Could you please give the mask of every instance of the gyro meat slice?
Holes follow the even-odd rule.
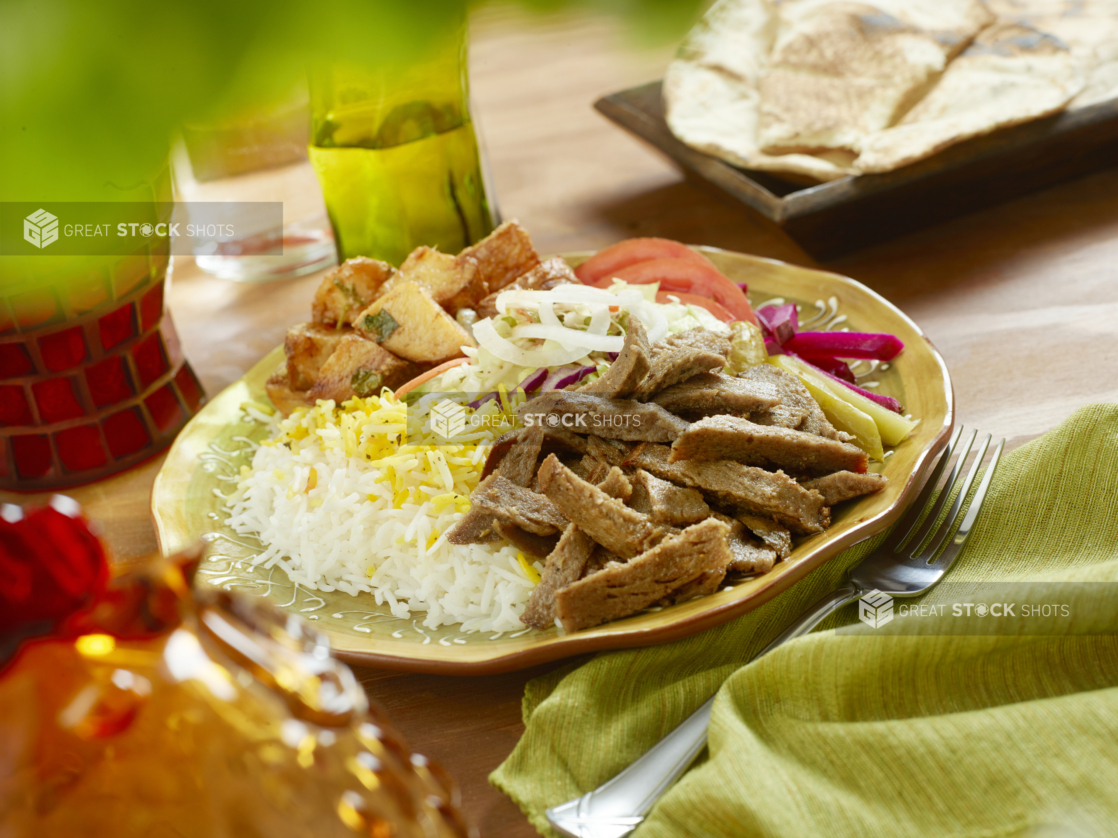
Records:
[[[707,350],[687,345],[669,346],[658,344],[654,352],[649,373],[633,393],[633,398],[644,402],[666,389],[699,374],[721,369],[726,363],[726,354],[716,354]]]
[[[627,444],[606,440],[596,436],[590,436],[585,438],[587,445],[586,453],[579,464],[582,478],[596,484],[607,477],[613,467],[622,464],[629,454],[630,448]]]
[[[564,429],[541,426],[543,437],[542,451],[549,453],[556,451],[586,453],[588,449],[586,438]],[[515,444],[533,428],[519,428],[503,434],[495,440],[488,455],[481,476],[482,480],[495,471]],[[623,454],[617,461],[621,462],[624,458]]]
[[[717,512],[712,516],[727,525],[730,529],[728,540],[732,558],[727,570],[740,574],[762,574],[770,571],[777,560],[777,553],[750,532],[741,521]]]
[[[354,325],[359,316],[380,294],[384,285],[396,276],[396,269],[388,263],[363,257],[357,257],[346,261],[325,276],[316,292],[312,305],[312,317],[315,322],[332,325],[339,323]]]
[[[554,550],[560,538],[558,535],[545,536],[537,535],[512,524],[495,520],[493,526],[495,532],[527,556],[539,559],[546,559]]]
[[[791,553],[792,545],[791,534],[786,528],[769,519],[759,516],[741,513],[736,516],[750,531],[768,547],[775,551],[778,561],[788,558]]]
[[[565,588],[580,578],[597,545],[591,537],[574,524],[569,524],[555,548],[547,558],[540,582],[534,588],[521,621],[527,625],[542,629],[548,628],[554,624],[555,614],[555,596],[558,591]]]
[[[707,596],[716,592],[724,581],[726,574],[726,570],[718,569],[703,572],[700,576],[676,589],[660,600],[657,604],[665,606],[686,602],[699,597]]]
[[[656,346],[653,352],[658,352],[666,348],[690,347],[717,355],[728,357],[731,350],[731,344],[729,338],[705,328],[699,327],[664,338]]]
[[[686,421],[670,413],[658,405],[623,399],[613,399],[579,392],[563,391],[552,391],[533,398],[519,407],[518,412],[525,424],[554,423],[570,429],[615,440],[634,441],[673,442],[688,425]]]
[[[628,457],[632,449],[632,445],[623,441],[607,439],[592,434],[585,437],[586,447],[585,454],[599,459],[611,466],[621,466]]]
[[[544,462],[539,475],[540,489],[568,519],[575,522],[598,543],[625,558],[630,558],[650,548],[663,536],[663,530],[652,523],[648,516],[629,508],[621,501],[612,497],[600,488],[580,478],[551,455]]]
[[[647,444],[636,448],[626,464],[644,469],[663,479],[698,489],[706,496],[737,510],[772,518],[797,533],[814,533],[823,531],[830,524],[830,513],[820,493],[805,488],[782,472],[773,472],[727,460],[703,461],[687,460],[672,462],[668,446]]]
[[[701,373],[662,391],[654,397],[653,401],[674,413],[701,413],[706,415],[729,414],[746,414],[771,408],[780,403],[780,394],[770,382],[748,380],[719,372]]]
[[[541,427],[531,427],[523,430],[500,463],[498,473],[518,486],[529,487],[537,471],[536,466],[542,449],[545,433]]]
[[[380,394],[382,387],[394,389],[415,376],[419,370],[415,365],[394,355],[378,345],[355,334],[350,334],[340,339],[335,350],[322,366],[307,396],[313,401],[327,399],[332,399],[339,404],[355,396],[363,398]]]
[[[624,398],[630,396],[639,386],[650,370],[651,347],[644,329],[638,318],[631,316],[622,349],[616,358],[599,378],[580,388],[578,392],[598,395],[614,398]]]
[[[607,494],[623,502],[628,502],[632,496],[633,488],[629,480],[619,468],[613,466],[603,479],[597,482],[598,487]]]
[[[840,471],[804,482],[804,488],[818,491],[828,505],[833,505],[850,499],[881,490],[888,483],[888,479],[883,475],[875,473],[854,473],[850,471]]]
[[[794,376],[769,364],[761,364],[739,373],[739,377],[756,382],[766,382],[776,389],[780,397],[780,403],[774,407],[753,413],[749,418],[757,424],[785,427],[841,441],[849,441],[851,437],[838,431],[832,426],[819,406],[804,385]]]
[[[745,464],[788,469],[793,472],[820,475],[838,471],[865,472],[868,465],[868,455],[855,445],[783,427],[759,425],[743,418],[726,415],[705,418],[692,424],[672,445],[671,460],[734,460]]]
[[[475,505],[447,532],[448,543],[460,545],[493,543],[502,538],[495,528],[497,520],[493,514]]]
[[[554,623],[554,593],[577,580],[589,569],[597,569],[609,560],[619,558],[607,552],[574,523],[567,527],[555,548],[547,557],[541,580],[533,590],[525,614],[521,617],[523,623],[540,628],[547,628]],[[599,488],[608,495],[625,501],[633,489],[619,468],[612,468],[604,481],[599,484]],[[544,538],[537,536],[530,536],[543,544]],[[521,530],[513,536],[530,535]],[[503,532],[506,525],[497,524],[498,529]]]
[[[600,570],[558,591],[555,596],[556,614],[566,631],[576,631],[633,614],[655,603],[706,573],[724,573],[732,558],[728,544],[730,528],[720,520],[708,519],[677,534],[668,536],[656,546],[625,563],[610,563]]]
[[[710,516],[711,511],[698,489],[682,487],[661,479],[639,468],[631,480],[633,491],[629,503],[634,509],[648,514],[654,523],[681,526],[698,522]]]
[[[471,502],[475,508],[491,514],[498,520],[514,524],[531,533],[546,536],[564,530],[569,521],[547,497],[515,484],[496,473],[480,483],[471,495]]]

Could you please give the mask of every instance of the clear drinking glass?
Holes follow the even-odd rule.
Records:
[[[176,190],[181,203],[176,216],[184,229],[188,224],[235,229],[236,235],[211,237],[194,245],[195,261],[202,270],[221,278],[244,282],[261,282],[300,276],[332,265],[336,254],[332,232],[315,176],[308,162],[309,108],[305,84],[300,83],[283,102],[208,121],[185,123],[173,153]],[[275,213],[262,208],[265,202],[282,202],[282,224],[277,225]]]

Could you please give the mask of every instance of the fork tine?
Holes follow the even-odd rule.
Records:
[[[981,482],[967,511],[953,539],[946,547],[936,563],[945,571],[949,569],[968,539],[971,532],[984,503],[995,470],[1005,445],[1005,439],[1002,439],[996,448]],[[972,472],[976,469],[981,461],[981,456],[975,462]],[[960,491],[960,498],[966,492]],[[944,535],[949,530],[945,529]]]
[[[927,560],[930,565],[946,538],[959,519],[961,508],[966,499],[972,484],[981,468],[982,463],[991,441],[992,435],[988,434],[976,454],[971,467],[952,503],[951,507],[942,524],[931,540],[927,549],[919,556],[919,560]],[[941,497],[946,497],[954,488],[954,484],[945,486]],[[919,545],[914,543],[913,550],[918,549]],[[963,464],[964,458],[960,458],[959,465]]]
[[[965,443],[960,445],[958,456],[954,463],[942,490],[915,535],[911,535],[911,531],[915,529],[915,522],[903,544],[907,544],[911,551],[915,551],[926,538],[937,520],[950,494],[950,489],[957,481],[973,445],[978,432],[974,429]],[[923,504],[914,512],[918,516],[927,505],[928,499],[927,495],[922,495]],[[902,544],[898,544],[893,552],[901,552]],[[925,490],[929,496],[934,485],[930,489],[926,485]]]
[[[925,507],[932,492],[952,456],[953,452],[964,429],[963,426],[957,426],[949,440],[933,470],[915,500],[909,504],[908,508],[879,550],[896,552],[918,522],[921,510]]]

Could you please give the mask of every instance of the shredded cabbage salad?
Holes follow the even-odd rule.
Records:
[[[500,293],[496,299],[497,316],[476,321],[471,328],[479,347],[463,349],[471,362],[453,368],[418,388],[419,393],[451,392],[490,393],[502,387],[511,393],[516,388],[531,390],[564,387],[577,380],[590,381],[601,374],[623,346],[630,316],[637,316],[653,344],[667,336],[700,327],[728,335],[731,330],[704,308],[678,302],[656,303],[657,284],[629,285],[617,279],[609,289],[570,284],[544,291],[515,289]]]

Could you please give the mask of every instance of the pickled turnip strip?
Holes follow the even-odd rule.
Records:
[[[886,361],[892,360],[904,348],[904,344],[894,335],[881,333],[835,332],[798,332],[789,340],[780,342],[789,350],[807,359],[824,358],[853,358]]]

